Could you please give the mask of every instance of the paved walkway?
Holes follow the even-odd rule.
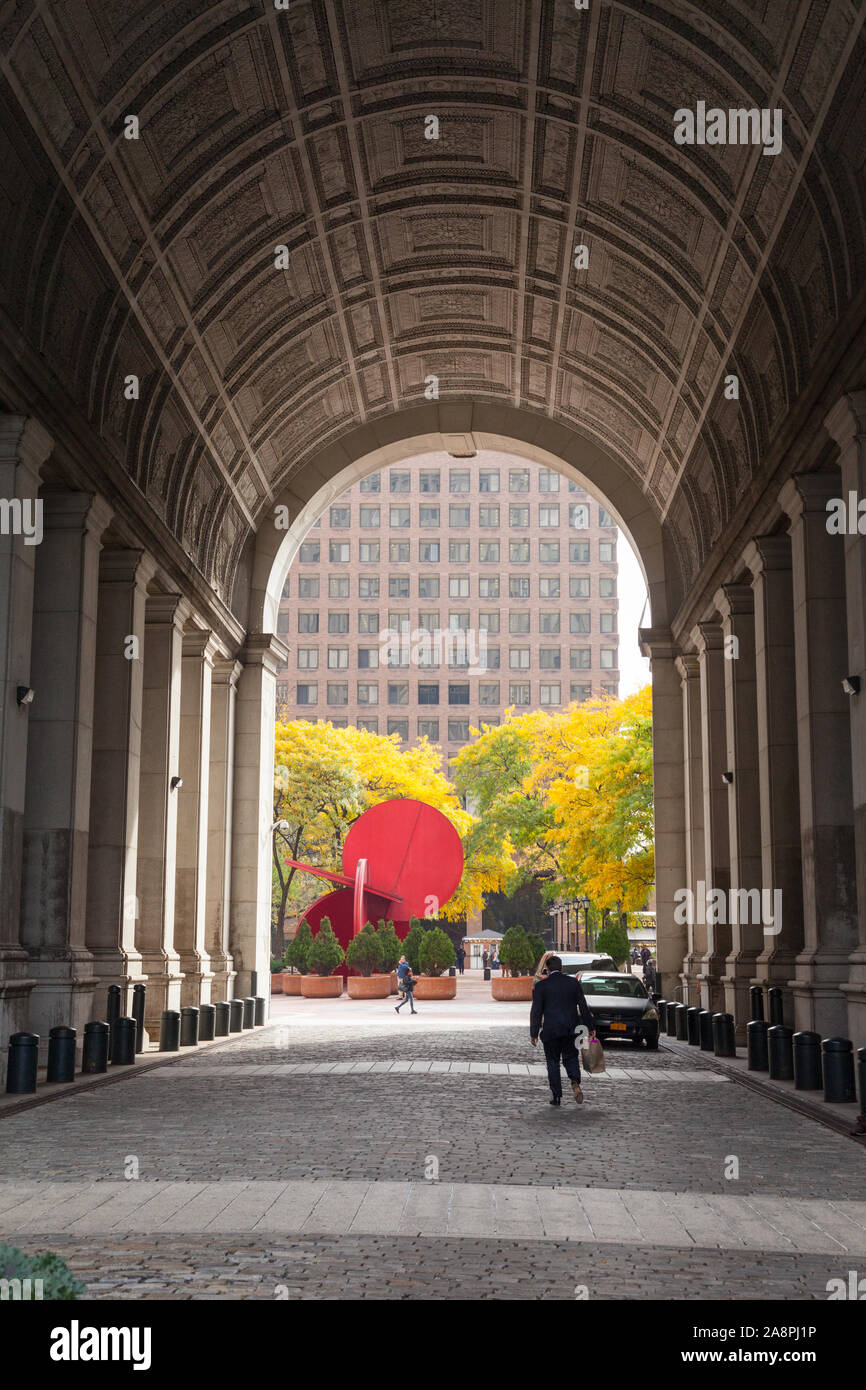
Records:
[[[526,1005],[493,1005],[475,981],[461,981],[461,998],[444,1008],[429,1002],[411,1023],[387,1002],[277,1000],[271,1025],[214,1050],[182,1054],[167,1064],[0,1119],[0,1236],[28,1249],[52,1248],[68,1258],[94,1297],[571,1298],[584,1286],[597,1298],[826,1298],[826,1282],[866,1262],[866,1153],[864,1147],[756,1093],[681,1050],[608,1047],[608,1073],[585,1081],[586,1104],[549,1108],[543,1068],[527,1044]]]

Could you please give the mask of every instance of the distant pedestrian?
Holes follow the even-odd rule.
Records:
[[[458,949],[456,953],[458,970],[460,975],[464,974],[466,951],[461,945]]]
[[[583,1095],[580,1085],[580,1065],[574,1035],[581,1019],[585,1025],[591,1038],[595,1037],[595,1024],[580,983],[575,976],[562,974],[562,960],[553,954],[545,963],[546,973],[536,983],[533,989],[530,1023],[530,1042],[536,1047],[540,1035],[544,1049],[552,1098],[549,1104],[560,1107],[562,1097],[561,1064],[565,1067],[576,1103],[582,1103]]]
[[[398,989],[403,996],[400,1003],[395,1007],[395,1011],[399,1012],[408,999],[410,1006],[410,1013],[414,1015],[417,1011],[414,1007],[413,993],[415,986],[415,978],[405,955],[400,958],[397,969]]]
[[[482,952],[482,964],[484,969],[488,969],[489,960],[488,953],[486,949]]]
[[[499,968],[499,962],[495,952],[495,947],[491,954],[489,962],[489,966],[491,970],[495,970]]]

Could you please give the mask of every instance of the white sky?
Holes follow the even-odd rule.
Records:
[[[636,632],[640,626],[650,626],[649,610],[644,611],[647,600],[647,591],[639,564],[625,534],[620,530],[618,547],[619,637],[620,697],[624,697],[636,691],[650,681],[649,661],[641,655]]]

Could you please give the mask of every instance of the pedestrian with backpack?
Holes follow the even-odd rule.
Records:
[[[414,1015],[417,1011],[414,1006],[413,994],[415,986],[415,978],[404,954],[400,959],[397,969],[398,988],[403,997],[400,1003],[394,1008],[398,1014],[408,999],[410,1006],[410,1013]]]

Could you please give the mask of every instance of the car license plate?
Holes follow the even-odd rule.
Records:
[[[624,1023],[616,1022],[612,1022],[610,1026],[612,1031],[627,1031],[627,1025]]]

